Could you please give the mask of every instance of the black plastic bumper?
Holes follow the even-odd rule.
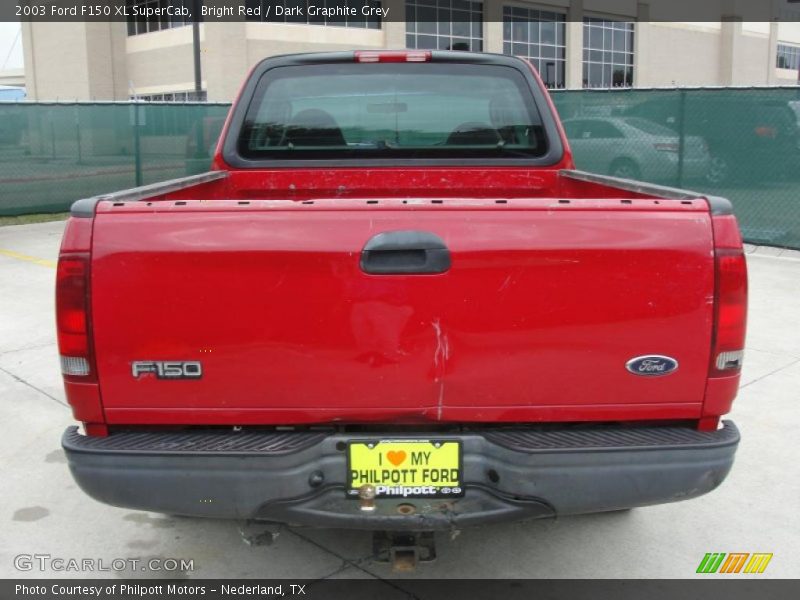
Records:
[[[688,427],[596,427],[487,429],[455,434],[435,434],[436,439],[460,439],[463,447],[464,497],[448,499],[378,499],[375,512],[361,511],[358,501],[345,497],[346,460],[343,442],[358,439],[397,439],[399,434],[251,431],[118,432],[104,438],[80,436],[75,426],[67,429],[62,440],[74,479],[87,494],[102,502],[121,507],[176,514],[243,519],[256,518],[303,525],[384,530],[434,530],[491,522],[605,511],[677,501],[699,496],[719,486],[730,470],[740,437],[734,423],[726,421],[718,431],[700,432]],[[414,514],[398,514],[398,504],[414,504]],[[414,439],[427,436],[416,433],[407,436]]]

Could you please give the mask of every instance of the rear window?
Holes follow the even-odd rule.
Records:
[[[474,158],[541,157],[547,153],[547,142],[541,118],[525,78],[514,68],[494,65],[413,63],[331,64],[277,67],[267,71],[258,84],[237,141],[238,153],[244,158],[293,160],[302,159],[383,158]]]

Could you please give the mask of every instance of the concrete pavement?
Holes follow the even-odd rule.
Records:
[[[387,566],[371,562],[370,534],[364,532],[281,528],[273,530],[231,522],[171,517],[108,507],[86,497],[71,480],[59,442],[63,429],[73,421],[63,396],[54,337],[53,291],[55,263],[63,222],[0,227],[0,462],[4,481],[0,487],[0,577],[83,577],[81,573],[17,571],[13,558],[20,554],[48,554],[54,557],[103,559],[106,564],[119,557],[193,559],[193,570],[153,573],[125,570],[115,575],[127,576],[311,578],[336,577],[394,577]],[[749,256],[751,303],[743,386],[731,417],[742,431],[742,441],[731,476],[718,490],[695,500],[619,513],[595,515],[468,529],[455,536],[438,536],[439,560],[403,577],[567,578],[574,577],[692,578],[705,552],[771,552],[775,555],[763,577],[797,578],[800,574],[800,522],[795,515],[800,497],[800,474],[796,459],[800,426],[800,317],[800,260],[755,253]],[[387,585],[387,599],[398,593]]]

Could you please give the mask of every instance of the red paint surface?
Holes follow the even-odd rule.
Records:
[[[272,201],[242,206],[228,202],[103,206],[95,220],[92,283],[93,328],[100,380],[108,423],[268,423],[389,420],[564,420],[699,417],[708,370],[714,276],[710,219],[704,202],[655,204],[651,201],[588,200],[585,206],[561,205],[554,199],[532,199],[497,205],[492,201],[417,205],[388,200],[376,206],[342,200],[304,204]],[[368,239],[379,232],[411,228],[437,233],[452,251],[452,269],[443,275],[366,275],[359,268],[360,251]],[[132,360],[201,360],[205,374],[200,381],[170,381],[131,377]],[[627,359],[650,352],[675,356],[682,367],[669,378],[634,377],[623,368]]]

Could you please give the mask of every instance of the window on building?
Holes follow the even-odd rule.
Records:
[[[137,101],[136,105],[140,111],[139,123],[141,128],[140,133],[146,136],[184,136],[202,121],[202,116],[205,112],[202,107],[193,109],[185,107],[183,103],[190,102],[207,101],[206,91],[197,92],[193,91],[179,91],[175,92],[129,96],[131,100]]]
[[[381,29],[381,18],[377,9],[381,8],[382,4],[381,0],[284,0],[280,3],[273,0],[245,0],[247,8],[261,7],[260,14],[246,17],[246,20],[279,23],[289,23],[356,28]],[[363,13],[364,7],[375,9],[368,16]],[[285,10],[279,10],[282,6]]]
[[[634,51],[633,47],[634,35],[634,26],[632,22],[615,21],[593,18],[585,18],[583,36],[583,86],[591,88],[632,87],[634,71],[633,65]]]
[[[125,0],[127,12],[127,31],[129,36],[137,35],[191,24],[189,17],[181,14],[186,9],[191,13],[193,0]],[[162,14],[155,14],[151,16],[146,16],[140,13],[151,10],[159,8]]]
[[[457,50],[479,52],[483,50],[483,3],[466,0],[406,0],[406,47],[412,49],[424,49]]]
[[[777,68],[797,70],[800,70],[800,46],[787,44],[783,43],[779,43],[777,49]]]
[[[546,85],[552,88],[563,88],[565,84],[565,55],[566,18],[564,14],[512,6],[503,6],[503,43],[504,53],[529,59],[539,72]]]
[[[157,94],[133,95],[129,99],[147,102],[203,102],[207,101],[207,92],[203,90],[199,92],[193,91],[186,91],[166,93]]]

